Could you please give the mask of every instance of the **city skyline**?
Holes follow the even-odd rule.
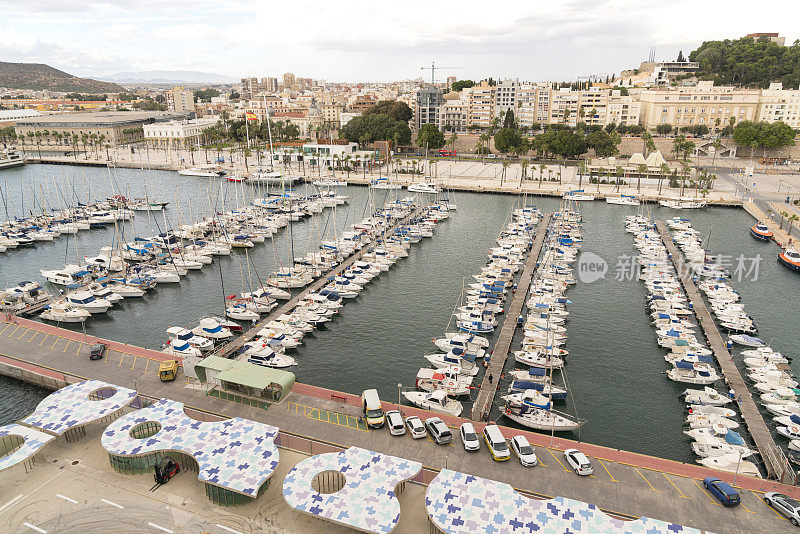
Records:
[[[362,2],[315,4],[308,2],[271,6],[234,1],[223,5],[207,0],[170,4],[149,0],[130,8],[121,0],[81,1],[34,0],[23,5],[7,0],[0,0],[10,29],[0,36],[0,56],[9,61],[45,63],[80,76],[101,77],[122,71],[187,70],[210,72],[233,78],[248,76],[279,76],[285,72],[330,81],[353,82],[378,82],[429,77],[431,60],[444,67],[435,76],[442,83],[450,75],[478,80],[487,76],[533,80],[573,80],[580,76],[613,74],[647,59],[650,48],[656,46],[656,60],[674,59],[680,49],[687,55],[705,40],[741,37],[749,32],[779,32],[790,45],[798,36],[789,17],[775,17],[774,13],[793,7],[786,1],[769,2],[772,9],[748,10],[748,17],[739,16],[746,7],[743,2],[675,3],[577,0],[554,6],[539,1],[504,6],[502,12],[489,12],[486,4],[472,1],[429,5],[416,1],[393,7]]]

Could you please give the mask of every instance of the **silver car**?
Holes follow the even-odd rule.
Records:
[[[776,492],[768,492],[764,494],[764,502],[783,515],[795,526],[800,526],[800,502],[786,495]]]
[[[396,410],[393,410],[386,412],[386,425],[389,430],[391,435],[395,436],[399,436],[405,434],[405,428],[403,418],[400,412]]]

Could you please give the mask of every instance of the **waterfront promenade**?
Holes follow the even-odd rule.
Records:
[[[422,462],[429,469],[440,469],[444,467],[508,483],[517,488],[534,493],[543,498],[558,495],[582,500],[623,516],[650,516],[716,532],[753,532],[768,528],[777,531],[788,528],[789,524],[760,502],[760,491],[781,491],[800,498],[800,489],[775,482],[739,476],[735,484],[742,489],[743,507],[731,510],[719,506],[701,487],[704,476],[716,476],[732,482],[734,476],[697,466],[536,433],[500,427],[506,436],[525,435],[533,445],[541,464],[532,470],[524,468],[515,461],[495,463],[486,452],[467,454],[457,441],[451,446],[438,446],[427,440],[391,437],[385,429],[365,431],[339,422],[330,414],[360,415],[359,396],[297,383],[287,398],[266,410],[223,400],[207,394],[206,387],[182,376],[176,382],[165,383],[158,380],[157,355],[127,346],[122,353],[113,348],[104,361],[89,361],[88,348],[97,338],[83,339],[83,334],[15,317],[16,323],[0,320],[0,372],[28,379],[38,369],[53,388],[85,378],[94,378],[133,389],[151,398],[168,398],[183,402],[201,419],[239,416],[277,426],[284,432],[344,447],[357,446]],[[564,464],[562,450],[573,447],[579,448],[591,458],[596,470],[593,477],[576,477]],[[408,406],[401,406],[403,413],[427,418],[433,414]],[[466,419],[441,416],[453,429]],[[396,409],[396,404],[384,402],[384,409]],[[475,423],[479,433],[485,423]],[[26,375],[19,370],[27,367]]]
[[[549,230],[551,214],[544,214],[538,226],[532,247],[527,257],[524,268],[512,296],[511,302],[506,310],[505,319],[493,349],[489,364],[480,387],[478,395],[473,405],[472,419],[476,421],[484,421],[490,412],[509,352],[512,340],[517,328],[520,315],[535,271],[538,266],[538,259],[543,244]]]
[[[692,271],[684,262],[681,255],[673,241],[671,235],[663,221],[657,221],[656,225],[679,275],[683,286],[692,303],[694,311],[726,379],[728,386],[735,391],[738,398],[738,405],[748,431],[752,437],[765,465],[769,475],[787,483],[794,483],[795,474],[782,452],[776,445],[750,392],[722,338],[710,313],[692,278]]]

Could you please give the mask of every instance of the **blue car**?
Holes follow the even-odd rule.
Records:
[[[738,506],[740,503],[740,495],[728,484],[715,477],[706,477],[703,483],[706,490],[718,500],[719,500],[722,505],[728,507]]]

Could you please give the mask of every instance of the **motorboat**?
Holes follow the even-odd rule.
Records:
[[[619,196],[614,196],[606,197],[606,202],[609,204],[623,205],[634,206],[640,206],[640,201],[636,197],[628,195],[621,195]]]
[[[730,454],[724,454],[720,456],[711,456],[698,459],[696,462],[708,468],[750,477],[761,478],[761,474],[756,464],[747,460],[743,460],[739,454],[734,453]]]
[[[167,329],[166,333],[170,336],[170,340],[177,340],[189,343],[192,346],[202,351],[207,351],[213,349],[214,345],[213,341],[208,338],[196,335],[191,331],[181,327],[175,326]]]
[[[735,417],[736,415],[736,411],[730,408],[726,408],[721,406],[706,405],[700,404],[692,404],[687,407],[688,415],[695,415],[716,416],[728,418]]]
[[[715,369],[713,369],[709,363],[703,362],[690,362],[683,359],[673,362],[674,367],[666,372],[667,376],[673,381],[693,384],[706,385],[714,383],[720,378]]]
[[[40,315],[41,319],[62,323],[70,323],[83,322],[92,315],[86,310],[70,305],[64,301],[59,301],[48,305]]]
[[[433,184],[427,183],[421,182],[423,183],[414,183],[407,186],[407,190],[410,192],[419,193],[430,193],[437,194],[441,192],[441,189]]]
[[[466,353],[474,355],[477,358],[483,358],[486,352],[481,343],[473,341],[473,339],[480,339],[485,340],[485,338],[468,334],[461,334],[460,336],[449,338],[446,337],[432,340],[435,345],[442,351],[447,352],[455,348],[464,350]]]
[[[438,369],[447,368],[454,366],[458,368],[462,374],[470,376],[476,376],[480,368],[475,362],[468,359],[469,355],[465,353],[458,354],[459,349],[453,349],[447,353],[439,353],[429,354],[424,356],[432,365]]]
[[[201,350],[184,341],[179,339],[172,339],[167,345],[164,352],[184,357],[201,357]]]
[[[216,320],[213,318],[207,317],[201,319],[198,326],[191,331],[200,336],[210,338],[216,340],[231,338],[233,334],[228,328],[224,327]]]
[[[797,403],[798,398],[794,390],[786,387],[781,387],[776,390],[761,394],[761,399],[765,405],[777,404]]]
[[[710,427],[714,425],[721,425],[729,429],[734,429],[738,427],[739,423],[731,419],[717,415],[693,414],[688,414],[686,422],[692,429]]]
[[[745,334],[736,334],[730,336],[730,340],[735,343],[741,345],[749,347],[762,347],[766,345],[764,341],[759,338],[755,337]]]
[[[472,377],[462,374],[458,367],[449,367],[435,370],[428,368],[421,368],[418,372],[416,378],[415,386],[424,391],[431,392],[441,390],[445,391],[448,395],[456,397],[470,394],[472,381]]]
[[[429,393],[427,392],[409,391],[401,393],[405,399],[413,405],[428,411],[459,417],[462,413],[463,407],[461,403],[448,397],[446,391],[442,390],[437,390]]]
[[[184,176],[207,177],[212,178],[220,176],[220,171],[215,170],[207,168],[197,167],[187,167],[182,169],[178,170],[178,174]]]
[[[124,298],[121,294],[111,291],[106,283],[98,282],[94,282],[86,286],[86,290],[96,297],[96,298],[103,299],[109,302],[113,305],[121,301]]]
[[[50,282],[55,285],[69,285],[74,284],[83,285],[91,281],[91,272],[77,265],[65,265],[64,269],[56,270],[40,270],[41,274]]]
[[[761,241],[768,241],[773,238],[773,233],[766,224],[762,223],[758,223],[756,226],[750,227],[750,235],[754,238]]]
[[[721,406],[732,402],[734,400],[727,396],[723,395],[713,388],[709,387],[705,387],[703,390],[689,389],[685,390],[681,395],[687,404],[701,404],[706,405]]]
[[[565,400],[568,393],[566,389],[555,385],[546,377],[529,376],[522,378],[515,378],[510,384],[508,388],[509,395],[502,397],[505,400],[516,399],[515,395],[520,395],[529,390],[534,390],[540,392],[544,396],[553,400]]]
[[[112,305],[112,303],[104,299],[95,297],[90,291],[80,290],[65,295],[65,299],[67,303],[78,308],[84,309],[90,313],[105,313]]]
[[[800,272],[800,254],[797,250],[791,249],[787,249],[782,252],[778,254],[778,261],[783,265],[793,271]]]
[[[257,321],[261,315],[257,311],[250,309],[245,303],[237,302],[232,303],[230,301],[226,306],[226,316],[232,319],[243,321]]]
[[[502,411],[503,415],[515,422],[528,428],[546,431],[576,431],[586,422],[563,413],[552,410],[552,401],[536,390],[527,390],[519,396],[506,401]]]

